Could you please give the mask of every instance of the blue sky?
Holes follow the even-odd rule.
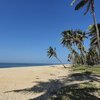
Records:
[[[86,31],[88,26],[88,25],[92,24],[92,16],[89,14],[85,16],[83,16],[83,14],[84,10],[78,11],[80,12],[74,11],[74,7],[71,7],[70,4],[72,0],[0,0],[0,62],[13,62],[40,63],[54,63],[59,62],[55,60],[57,59],[48,59],[46,52],[47,52],[47,48],[50,46],[56,47],[57,48],[57,52],[60,57],[63,61],[63,62],[67,62],[67,56],[70,52],[60,44],[61,35],[60,33],[65,30],[70,29],[81,29]],[[95,9],[97,16],[97,21],[100,22],[100,16],[99,5],[100,1],[99,0],[95,0],[95,5],[96,5]],[[88,41],[84,42],[88,48]]]

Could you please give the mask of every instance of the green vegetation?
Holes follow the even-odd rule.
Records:
[[[81,66],[74,67],[71,69],[75,72],[90,72],[94,74],[100,74],[100,66],[90,66],[92,67],[85,66],[79,65]]]

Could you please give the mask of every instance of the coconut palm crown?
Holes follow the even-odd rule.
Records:
[[[85,16],[90,9],[91,14],[93,11],[94,13],[94,0],[73,0],[71,4],[72,5],[78,1],[79,1],[77,5],[75,6],[75,10],[79,10],[81,8],[85,6],[87,6],[86,9],[85,13],[84,14]]]
[[[56,50],[56,48],[53,48],[50,46],[47,52],[48,57],[51,58],[53,55],[53,57],[57,57]]]

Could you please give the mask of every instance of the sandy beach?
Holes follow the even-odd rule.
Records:
[[[60,65],[57,65],[53,66],[45,66],[31,67],[11,68],[1,68],[0,71],[0,100],[31,100],[42,95],[49,90],[50,86],[50,84],[48,83],[55,81],[53,80],[61,79],[66,76],[68,76],[69,72],[69,70],[67,67],[66,69],[64,68]],[[66,65],[69,66],[71,65]]]

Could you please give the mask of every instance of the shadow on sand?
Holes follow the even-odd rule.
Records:
[[[76,73],[70,74],[68,78],[64,79],[64,83],[65,83],[63,87],[62,87],[58,90],[56,92],[52,92],[51,100],[100,100],[100,90],[99,86],[98,88],[94,85],[92,84],[94,81],[98,83],[100,87],[100,76],[98,75],[93,75],[91,72],[87,71],[86,72],[80,73]],[[95,95],[97,94],[98,96]]]
[[[13,92],[19,93],[19,92],[24,94],[29,93],[39,93],[43,92],[45,93],[40,96],[35,98],[31,98],[28,100],[100,100],[99,95],[100,97],[100,88],[98,88],[89,84],[90,83],[94,82],[95,81],[99,83],[99,81],[100,81],[98,77],[100,76],[92,75],[92,73],[90,72],[86,72],[82,73],[74,73],[70,75],[66,78],[67,77],[62,77],[63,82],[59,80],[50,80],[47,82],[37,82],[37,85],[33,87],[29,88],[21,89],[17,90],[7,91],[4,93]],[[76,80],[79,83],[75,83]],[[95,93],[98,95],[97,97],[95,94]]]

